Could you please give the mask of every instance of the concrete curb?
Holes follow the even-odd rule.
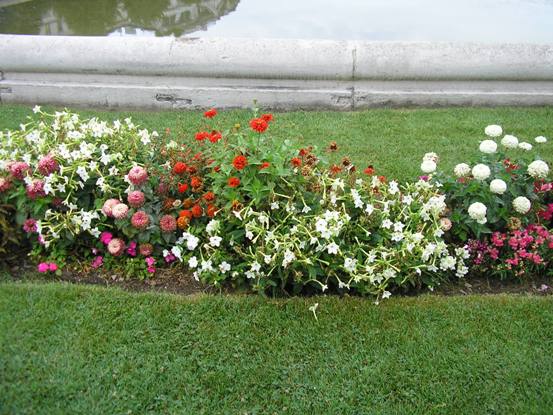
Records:
[[[246,107],[256,98],[263,106],[281,109],[300,108],[316,108],[353,109],[377,106],[426,105],[553,105],[553,44],[507,44],[495,45],[468,43],[328,41],[303,40],[67,37],[0,35],[0,102],[11,102],[113,107],[159,108]]]

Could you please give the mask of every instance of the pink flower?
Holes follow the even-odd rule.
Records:
[[[175,255],[170,252],[169,252],[164,256],[165,262],[169,264],[173,262],[177,259]]]
[[[143,211],[137,211],[132,215],[131,220],[131,225],[137,229],[144,229],[149,225],[150,221],[149,216]]]
[[[173,216],[169,215],[164,215],[160,220],[160,227],[163,232],[169,233],[175,231],[177,227],[177,222],[175,218]]]
[[[38,272],[41,273],[45,273],[49,271],[49,264],[47,263],[42,263],[38,264]]]
[[[111,241],[113,239],[113,235],[109,232],[105,231],[106,232],[102,232],[100,236],[100,240],[104,245],[108,245]]]
[[[136,252],[137,244],[135,241],[131,241],[128,248],[127,249],[127,254],[133,257],[137,256],[136,255]]]
[[[145,196],[143,192],[139,191],[133,191],[128,194],[127,200],[129,205],[133,208],[139,208],[144,204],[145,200]]]
[[[10,164],[9,163],[8,169],[11,174],[14,178],[22,180],[26,174],[30,169],[29,165],[27,163],[23,162],[14,162]]]
[[[37,232],[38,228],[37,227],[37,222],[35,219],[31,218],[29,219],[27,219],[24,223],[23,228],[26,233],[33,233]]]
[[[115,219],[123,219],[127,217],[128,211],[129,209],[127,205],[123,203],[119,203],[113,207],[112,210],[112,214]]]
[[[148,174],[145,168],[139,166],[135,166],[129,171],[128,176],[129,181],[134,185],[139,186],[144,183],[148,180]]]
[[[11,182],[8,178],[2,177],[0,177],[0,193],[2,193],[8,190],[11,186]]]
[[[46,194],[44,190],[44,183],[42,180],[36,179],[29,183],[26,187],[26,192],[28,197],[32,200],[36,199],[40,197],[44,197]]]
[[[112,198],[105,201],[103,206],[102,208],[102,212],[108,217],[113,217],[112,209],[118,204],[122,203],[117,199]]]
[[[49,154],[40,159],[38,163],[38,169],[40,173],[44,176],[48,176],[48,175],[57,171],[58,171],[59,167],[58,163],[53,156]]]
[[[115,256],[119,256],[124,252],[125,248],[125,244],[123,240],[119,238],[115,238],[111,240],[107,246],[108,251],[111,255]]]
[[[147,271],[150,273],[155,273],[156,270],[155,265],[156,262],[154,258],[152,257],[148,257],[144,259],[147,265]]]
[[[48,265],[49,269],[50,272],[54,272],[58,270],[58,268],[57,264],[53,263],[49,263]]]
[[[102,266],[103,264],[103,257],[101,256],[96,256],[93,260],[91,265],[92,267],[92,268],[96,269]]]

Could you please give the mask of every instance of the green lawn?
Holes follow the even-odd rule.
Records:
[[[550,414],[553,403],[553,297],[495,296],[393,298],[377,306],[360,298],[298,298],[287,300],[271,300],[254,296],[205,296],[190,298],[159,294],[130,294],[119,290],[55,284],[1,283],[0,294],[0,413],[23,414],[121,414],[125,413],[248,414]],[[308,307],[319,302],[316,321]]]
[[[553,107],[540,108],[476,108],[393,110],[384,109],[356,112],[293,112],[276,114],[276,120],[271,129],[276,139],[288,138],[323,148],[331,141],[336,141],[341,149],[341,156],[348,155],[362,167],[372,163],[381,174],[402,180],[417,178],[420,174],[419,166],[424,152],[435,151],[440,155],[442,168],[451,168],[476,151],[479,142],[485,137],[483,131],[488,124],[501,124],[507,132],[532,143],[536,136],[543,135],[553,140]],[[79,111],[85,116],[97,116],[106,120],[131,116],[143,126],[163,132],[168,127],[176,134],[187,134],[191,139],[202,123],[201,112],[123,112]],[[30,107],[2,105],[0,109],[0,129],[15,128],[31,113]],[[237,122],[245,126],[250,118],[250,111],[223,111],[216,119],[223,126],[232,126]],[[541,155],[548,160],[553,160],[553,145],[548,144]]]

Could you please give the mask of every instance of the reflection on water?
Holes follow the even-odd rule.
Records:
[[[208,25],[236,9],[239,0],[6,0],[10,5],[2,7],[4,0],[0,0],[0,33],[55,35],[137,35],[180,36],[200,30],[206,30]]]
[[[553,0],[293,0],[0,0],[0,33],[61,35],[176,36],[200,36],[329,39],[458,41],[507,42],[553,42]]]

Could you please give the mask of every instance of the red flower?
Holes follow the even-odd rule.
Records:
[[[191,210],[193,216],[197,218],[201,217],[203,213],[203,211],[200,205],[194,205]]]
[[[194,160],[201,160],[202,156],[202,154],[200,151],[198,154],[197,152],[194,156]],[[205,137],[209,136],[209,133],[204,133],[208,135]]]
[[[207,206],[207,213],[208,217],[214,217],[217,211],[217,207],[211,204]]]
[[[255,131],[262,133],[267,130],[268,126],[268,122],[262,118],[255,118],[257,119],[252,119],[250,122],[250,127]]]
[[[175,174],[179,174],[179,175],[184,173],[187,171],[188,167],[185,163],[181,162],[176,162],[173,168],[173,173]]]
[[[203,197],[207,202],[211,202],[215,200],[215,194],[212,192],[207,192]]]
[[[214,170],[214,172],[218,173],[220,170],[220,166],[215,166],[213,170]]]
[[[239,171],[243,169],[247,166],[248,162],[247,158],[245,156],[241,155],[237,156],[236,156],[233,161],[233,166]]]
[[[295,167],[300,167],[302,163],[302,160],[300,158],[296,157],[295,157],[291,159],[291,164]]]
[[[193,166],[189,166],[188,169],[188,173],[193,174],[195,174],[197,172],[197,168]]]
[[[268,113],[261,115],[261,119],[262,119],[268,123],[272,121],[273,121],[274,118],[272,114]]]
[[[309,151],[307,149],[303,148],[299,150],[299,156],[303,157],[309,153]]]
[[[259,169],[262,170],[267,168],[270,167],[270,163],[268,162],[264,162],[260,165]]]
[[[182,183],[178,185],[178,192],[181,193],[185,193],[188,189],[189,188],[188,184],[184,183]]]
[[[233,188],[234,188],[240,185],[240,179],[236,177],[232,177],[228,179],[228,185]]]
[[[341,167],[335,164],[330,167],[331,174],[332,173],[334,175],[338,174],[342,169]]]
[[[204,131],[196,133],[195,138],[198,141],[202,141],[210,137],[210,134],[207,132]]]
[[[202,186],[202,182],[201,178],[195,176],[191,178],[191,185],[193,188],[197,188]]]
[[[375,170],[373,166],[371,165],[369,165],[363,172],[368,175],[369,175],[369,176],[374,174]]]
[[[189,219],[190,219],[194,216],[193,215],[191,210],[183,210],[179,212],[179,216],[181,217],[185,217]]]
[[[207,118],[212,118],[216,116],[217,114],[217,110],[214,108],[212,108],[204,113],[204,117]]]
[[[219,141],[222,137],[222,135],[221,133],[217,131],[213,131],[209,137],[209,141],[213,143],[215,143]]]
[[[385,176],[382,175],[378,177],[378,178],[381,184],[382,183],[386,183],[387,180]]]

